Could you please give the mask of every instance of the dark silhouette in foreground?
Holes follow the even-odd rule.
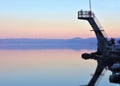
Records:
[[[119,84],[120,82],[120,45],[116,45],[115,42],[115,40],[113,39],[109,40],[111,41],[107,40],[107,39],[103,33],[105,31],[101,29],[101,25],[98,23],[97,19],[92,11],[82,11],[82,10],[78,12],[78,19],[85,20],[87,20],[89,22],[93,29],[92,31],[94,31],[96,35],[97,39],[97,51],[89,54],[90,53],[86,53],[82,54],[82,58],[86,60],[91,59],[93,59],[97,61],[97,67],[95,73],[90,81],[87,86],[95,86],[96,83],[98,79],[101,75],[104,69],[106,68],[110,70],[110,72],[111,70],[113,74],[108,78],[111,80],[108,80],[112,83],[114,83]]]

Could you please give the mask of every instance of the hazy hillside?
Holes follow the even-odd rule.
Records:
[[[96,39],[94,38],[84,39],[78,38],[75,38],[71,39],[0,39],[0,49],[72,49],[76,50],[85,49],[95,49],[96,47]]]

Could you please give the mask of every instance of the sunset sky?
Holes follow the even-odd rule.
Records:
[[[95,37],[95,34],[92,32],[90,32],[91,28],[87,21],[81,21],[77,19],[77,11],[81,10],[82,9],[89,10],[89,6],[88,4],[89,0],[0,0],[0,38],[65,38],[65,39],[77,37],[87,38],[91,37]],[[99,20],[101,24],[104,28],[109,38],[110,37],[120,37],[120,0],[92,0],[92,9],[96,15]]]

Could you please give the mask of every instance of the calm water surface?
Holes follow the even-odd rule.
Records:
[[[93,52],[89,50],[73,51],[75,50],[0,50],[0,86],[76,86],[83,85],[87,84],[92,76],[93,72],[94,73],[96,65],[96,62],[93,60],[86,61],[81,59],[81,53],[86,52]],[[110,84],[108,80],[111,73],[109,71],[105,73],[105,77],[104,75],[100,81],[99,79],[99,85],[97,86],[117,86],[119,85],[111,84]]]

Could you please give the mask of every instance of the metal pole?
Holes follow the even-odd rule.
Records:
[[[89,0],[90,11],[92,11],[91,6],[91,0]]]

